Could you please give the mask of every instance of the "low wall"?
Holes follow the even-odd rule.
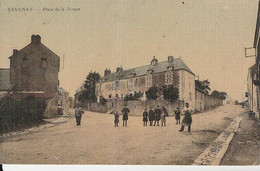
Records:
[[[204,104],[204,110],[208,110],[214,108],[218,106],[223,105],[223,101],[219,99],[209,96],[210,95],[205,95]]]
[[[174,115],[173,109],[174,111],[178,106],[182,111],[184,104],[183,106],[183,102],[177,101],[173,103],[163,100],[156,101],[152,100],[148,101],[140,101],[142,100],[134,101],[128,101],[126,102],[122,100],[110,100],[104,105],[99,104],[101,103],[93,103],[89,104],[89,103],[82,106],[84,109],[95,112],[107,113],[113,113],[117,112],[122,115],[121,111],[123,108],[125,103],[130,110],[129,116],[130,115],[142,115],[143,112],[146,107],[148,111],[149,110],[151,106],[152,108],[153,109],[157,108],[158,103],[160,107],[160,108],[165,107],[169,115]]]

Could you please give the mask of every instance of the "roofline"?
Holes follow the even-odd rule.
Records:
[[[0,70],[10,70],[10,68],[0,68]]]
[[[260,20],[260,0],[259,0],[258,7],[258,11],[256,24],[255,33],[254,44],[254,48],[256,48],[256,46],[259,40],[259,34]]]
[[[174,71],[184,70],[194,75],[195,77],[195,75],[196,74],[192,73],[186,69],[182,69],[184,68],[180,69],[175,69]],[[131,78],[136,78],[145,76],[147,74],[143,74],[145,75],[141,75],[132,77]],[[113,80],[111,81],[105,81],[101,83],[104,83],[113,82],[117,80]],[[161,72],[154,73],[157,74],[162,73],[167,71],[163,71]],[[121,80],[126,80],[130,78],[123,78],[125,79],[118,79]],[[99,82],[95,84],[100,84],[100,82]],[[102,78],[101,77],[101,79],[102,79]]]
[[[152,64],[147,64],[149,65],[145,65],[132,68],[125,70],[122,71],[132,70],[143,67],[150,66]],[[111,72],[113,73],[109,73],[112,74],[116,74],[118,72]],[[175,58],[174,60],[181,59],[180,56],[179,58]],[[157,63],[167,62],[167,60],[163,61]]]

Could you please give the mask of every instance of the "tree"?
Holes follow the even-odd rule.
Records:
[[[139,92],[135,92],[134,95],[130,94],[125,96],[124,99],[124,101],[138,100],[140,100],[141,97],[143,97],[143,93]]]
[[[216,90],[214,90],[210,95],[210,96],[223,100],[227,99],[226,98],[227,93],[225,92],[220,92]]]
[[[163,89],[163,93],[164,99],[169,100],[171,102],[173,102],[179,98],[179,92],[178,88],[173,87],[173,85],[168,86],[170,87],[164,86]]]
[[[147,99],[151,100],[155,100],[159,97],[159,93],[160,89],[156,86],[155,85],[151,87],[146,91],[146,95]]]
[[[211,92],[210,86],[210,82],[207,80],[199,81],[201,80],[195,80],[195,84],[197,88],[198,87],[200,89],[204,91],[205,91],[208,95],[210,90]]]
[[[97,98],[95,92],[96,83],[98,83],[101,77],[99,73],[95,72],[91,72],[87,75],[84,86],[84,90],[82,92],[79,96],[79,101],[83,102],[86,101],[91,102],[89,103],[93,102],[96,102]]]

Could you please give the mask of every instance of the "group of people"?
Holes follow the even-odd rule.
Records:
[[[147,108],[143,113],[143,126],[147,126],[148,121],[149,119],[150,126],[159,126],[159,122],[161,121],[161,126],[166,126],[166,117],[168,116],[166,111],[161,109],[160,110],[159,104],[155,110],[153,110],[151,106],[150,109],[147,113]],[[175,114],[176,124],[181,124],[181,125],[180,132],[184,131],[185,126],[188,126],[188,132],[192,131],[191,130],[192,119],[191,115],[193,112],[194,111],[190,108],[188,103],[186,103],[184,108],[182,112],[184,116],[182,122],[183,123],[180,123],[180,119],[181,112],[178,107],[175,111],[174,110]],[[129,112],[130,114],[130,109],[127,108],[126,105],[125,105],[121,112],[123,113],[123,126],[127,126],[128,114]],[[119,119],[119,115],[117,111],[114,115],[115,117],[114,121],[115,127],[118,127]]]
[[[157,126],[155,125],[159,126],[159,123],[161,119],[161,126],[166,126],[166,118],[167,114],[162,110],[159,108],[159,104],[155,110],[153,110],[151,106],[149,112],[148,113],[146,108],[144,112],[143,113],[143,126],[147,126],[148,119],[149,119],[150,125],[151,126]]]
[[[161,121],[161,126],[166,126],[166,118],[168,115],[166,111],[167,110],[164,110],[160,109],[159,104],[155,110],[153,110],[151,106],[150,109],[147,113],[147,108],[143,113],[143,126],[147,126],[148,121],[149,119],[150,125],[151,126],[159,126],[159,122]],[[181,124],[180,132],[184,131],[185,126],[189,127],[188,128],[188,132],[192,131],[191,130],[192,118],[191,116],[193,112],[194,111],[190,108],[188,103],[186,103],[184,108],[182,112],[184,116],[182,120],[182,123],[180,123],[180,117],[181,113],[178,107],[175,111],[174,110],[175,114],[176,124]],[[78,105],[75,110],[75,114],[77,126],[79,126],[81,122],[81,119],[82,115],[84,112]],[[123,113],[123,127],[126,126],[127,128],[128,114],[130,113],[130,109],[125,106],[127,105],[124,105],[124,107],[121,112]],[[117,111],[114,115],[114,126],[117,127],[119,126],[119,115]]]

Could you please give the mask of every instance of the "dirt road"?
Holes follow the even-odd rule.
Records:
[[[113,124],[114,117],[113,115],[85,112],[83,117],[81,126],[77,127],[74,118],[68,119],[66,123],[25,135],[6,138],[0,143],[0,163],[13,164],[155,164],[153,165],[161,164],[166,165],[170,164],[175,165],[183,164],[187,165],[192,164],[195,159],[205,150],[210,143],[214,141],[217,137],[231,122],[235,118],[245,111],[240,106],[229,105],[219,107],[212,111],[193,115],[192,133],[187,133],[187,127],[184,132],[178,132],[180,126],[175,124],[175,117],[167,117],[167,127],[143,127],[142,121],[142,117],[138,116],[129,116],[128,127],[122,127],[122,116],[120,115],[120,128],[115,128]]]

